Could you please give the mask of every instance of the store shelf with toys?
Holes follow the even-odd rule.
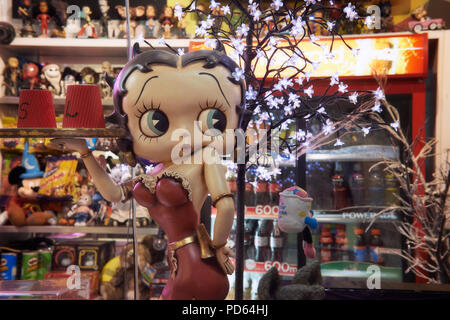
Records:
[[[75,233],[79,235],[84,234],[103,234],[122,235],[126,235],[131,233],[131,229],[127,227],[119,227],[97,226],[61,226],[57,225],[53,226],[22,226],[4,225],[0,227],[0,233],[25,233],[48,234],[71,234]],[[138,235],[156,235],[159,229],[155,227],[143,227],[137,229]]]

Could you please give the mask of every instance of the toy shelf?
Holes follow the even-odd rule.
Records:
[[[121,235],[132,234],[132,228],[122,227],[93,226],[24,226],[20,227],[7,225],[9,226],[0,226],[0,233],[27,233],[62,234],[82,233],[89,234],[110,234]],[[137,235],[156,235],[158,231],[158,228],[150,227],[141,227],[137,229]]]
[[[10,54],[23,55],[28,55],[31,53],[42,56],[62,56],[105,57],[105,51],[108,57],[127,57],[127,39],[81,39],[59,38],[24,38],[16,37],[11,44],[0,46],[1,49],[6,51]],[[166,43],[175,49],[180,48],[188,48],[191,41],[203,41],[192,39],[165,39]],[[168,49],[167,46],[160,44],[158,39],[146,39],[153,47],[163,49]],[[142,40],[141,45],[145,51],[146,45]],[[138,40],[134,39],[132,44]]]
[[[0,138],[19,138],[23,137],[34,138],[76,138],[74,137],[85,138],[97,137],[108,138],[116,138],[125,137],[127,134],[125,129],[119,128],[0,128]]]

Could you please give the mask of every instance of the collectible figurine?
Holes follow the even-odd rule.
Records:
[[[312,237],[310,229],[316,229],[318,225],[316,219],[312,217],[312,213],[311,209],[312,199],[308,197],[306,191],[296,186],[289,188],[280,193],[279,214],[278,225],[281,230],[287,233],[303,233],[303,249],[306,257],[313,259],[316,254],[313,244]]]
[[[41,84],[41,88],[49,90],[56,96],[61,96],[63,93],[63,88],[62,77],[59,66],[55,64],[46,64],[42,69],[41,80],[42,78]]]
[[[145,14],[146,10],[144,6],[137,6],[135,9],[135,16],[134,20],[136,24],[135,33],[135,38],[145,38],[146,32],[145,18]]]
[[[90,16],[92,12],[89,6],[83,6],[82,10],[80,14],[83,25],[81,29],[77,35],[77,37],[82,38],[80,37],[96,38],[98,37],[96,33],[95,26],[91,20]]]
[[[22,76],[23,82],[21,86],[22,89],[33,89],[36,87],[34,86],[39,86],[40,80],[38,76],[39,72],[39,69],[37,65],[31,62],[30,62],[23,64],[22,71]]]
[[[445,21],[442,19],[431,19],[427,14],[427,12],[424,6],[421,6],[414,10],[412,17],[417,21],[410,21],[408,24],[409,29],[417,33],[426,30],[433,30],[442,29],[445,25]]]
[[[56,224],[56,218],[52,210],[48,206],[52,204],[50,202],[45,209],[38,199],[38,192],[41,179],[44,174],[40,169],[39,164],[35,156],[28,152],[28,142],[26,140],[23,153],[21,165],[12,169],[8,175],[8,182],[12,185],[17,186],[17,196],[11,198],[7,208],[9,222],[15,226],[34,225]]]
[[[98,1],[101,14],[100,21],[99,20],[101,29],[100,36],[101,37],[107,38],[109,34],[109,30],[108,26],[109,18],[108,12],[110,8],[107,0],[100,0]]]
[[[148,208],[151,217],[164,231],[168,238],[168,253],[171,275],[162,294],[162,299],[223,299],[228,295],[229,286],[227,275],[233,273],[234,267],[229,257],[235,255],[226,245],[234,219],[234,202],[225,177],[225,170],[220,160],[224,155],[224,147],[210,141],[232,142],[225,133],[227,129],[233,130],[237,128],[245,87],[244,81],[235,79],[232,74],[239,66],[221,50],[203,50],[190,52],[180,56],[171,52],[160,50],[150,50],[140,53],[139,45],[135,44],[133,58],[125,66],[114,83],[115,112],[109,119],[117,122],[129,132],[129,137],[117,141],[128,164],[136,165],[136,157],[159,163],[151,172],[139,176],[126,183],[116,184],[92,156],[83,139],[53,139],[51,147],[79,152],[98,190],[106,200],[116,203],[134,197],[138,203]],[[217,210],[214,226],[214,239],[210,239],[204,225],[199,223],[199,213],[209,193]],[[170,138],[180,128],[184,129],[182,135],[192,137],[199,135],[209,139],[201,145],[183,144],[184,162],[179,162],[177,148],[180,142]],[[219,154],[215,160],[207,157],[212,154]]]
[[[162,36],[167,39],[172,37],[172,28],[174,27],[175,23],[173,8],[169,6],[165,6],[163,12],[160,17],[159,22],[161,26],[161,30]]]
[[[21,37],[33,37],[35,36],[35,32],[33,28],[33,9],[32,5],[31,0],[23,0],[21,4],[18,8],[18,13],[22,18],[22,28],[20,32]]]
[[[157,38],[159,34],[160,26],[159,22],[156,18],[156,11],[154,6],[152,5],[147,5],[146,10],[146,16],[147,20],[146,23],[147,29],[148,29],[145,37],[148,38]]]
[[[187,38],[187,31],[186,33],[187,22],[185,18],[186,17],[186,13],[183,13],[182,17],[177,23],[177,27],[179,35],[179,38]]]
[[[81,76],[82,75],[69,67],[66,67],[63,72],[62,74],[63,86],[63,95],[65,96],[67,93],[67,88],[69,85],[78,84],[82,81]]]
[[[119,5],[118,4],[115,8],[122,19],[122,21],[119,26],[120,31],[119,36],[119,38],[125,38],[127,37],[126,26],[126,10],[125,6]],[[130,38],[133,39],[135,38],[135,31],[136,25],[135,16],[136,12],[135,8],[130,8]]]
[[[100,85],[101,93],[102,98],[107,98],[111,97],[111,95],[112,91],[107,82],[106,78],[106,74],[110,75],[113,74],[111,63],[105,60],[102,64],[102,72],[100,76],[100,80],[99,85]]]
[[[99,80],[99,77],[95,70],[89,67],[85,67],[81,70],[82,82],[84,84],[97,84]]]
[[[83,193],[79,198],[76,204],[70,210],[67,215],[68,219],[74,219],[75,221],[74,226],[87,226],[94,217],[94,213],[90,206],[92,203],[92,199],[89,193]]]
[[[15,57],[11,57],[8,59],[8,63],[3,72],[3,84],[5,87],[5,96],[19,96],[19,90],[21,79],[21,73],[19,65],[19,60]]]
[[[41,32],[40,37],[47,37],[48,29],[48,24],[50,20],[51,19],[49,14],[48,13],[49,9],[47,1],[40,1],[39,4],[39,12],[41,12],[37,15],[36,19],[40,21],[41,28]]]

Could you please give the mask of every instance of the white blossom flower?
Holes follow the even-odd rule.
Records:
[[[293,92],[289,93],[288,97],[288,101],[291,103],[294,103],[298,101],[299,99],[298,95],[295,93],[291,93]]]
[[[236,33],[239,37],[244,37],[248,35],[249,27],[245,24],[243,24],[245,23],[241,24],[242,25],[238,27],[237,26]]]
[[[353,94],[349,96],[349,99],[352,104],[356,104],[357,102],[358,94],[359,93],[355,92]]]
[[[370,109],[374,112],[380,113],[382,112],[381,105],[380,101],[378,99],[376,102],[375,100],[374,106]]]
[[[220,4],[214,0],[211,0],[210,3],[209,9],[210,8],[212,10],[216,9],[220,7]]]
[[[300,129],[296,132],[295,133],[294,138],[298,141],[300,141],[304,138],[306,137],[306,132]]]
[[[379,86],[375,92],[374,91],[375,98],[378,102],[378,100],[383,100],[385,99],[385,95],[383,91]]]
[[[330,84],[330,86],[335,86],[333,85],[339,84],[339,77],[338,73],[334,73],[331,77]]]
[[[204,43],[204,45],[208,48],[212,48],[212,49],[216,48],[217,44],[217,40],[212,38],[207,38]]]
[[[235,70],[232,74],[233,78],[237,81],[239,81],[243,79],[245,79],[244,72],[244,70],[240,68],[235,68]]]
[[[316,71],[319,67],[321,63],[320,61],[316,61],[318,62],[313,62],[311,63],[314,71]]]
[[[328,53],[327,51],[324,55],[327,60],[331,60],[335,59],[335,55],[330,51]]]
[[[346,83],[340,82],[338,89],[338,91],[342,93],[346,93],[348,90],[347,91],[348,85],[344,84]]]
[[[266,112],[264,112],[260,114],[259,119],[263,121],[265,121],[269,119],[270,117],[268,113]]]
[[[306,5],[309,5],[317,3],[316,2],[316,0],[305,0]]]
[[[300,86],[304,85],[303,84],[304,79],[305,79],[303,75],[301,75],[297,77],[294,81]]]
[[[229,5],[226,5],[222,7],[222,11],[223,15],[227,15],[231,13],[231,11]]]
[[[181,20],[182,18],[183,13],[183,9],[177,2],[174,8],[174,16],[177,17],[178,20]]]
[[[311,97],[312,99],[312,96],[314,93],[313,85],[310,86],[310,87],[304,90],[304,93],[308,95],[310,99]]]
[[[329,32],[333,32],[332,31],[335,25],[335,22],[329,21],[327,21],[327,29]]]
[[[264,51],[260,49],[257,49],[256,52],[256,58],[260,59],[264,59],[266,57]]]
[[[254,88],[250,85],[247,91],[246,92],[246,100],[255,100],[257,96],[257,91],[253,89]]]
[[[162,37],[158,39],[158,45],[164,46],[166,43],[165,38],[164,40],[164,36],[162,36]]]
[[[336,141],[337,142],[333,145],[336,146],[341,146],[345,144],[338,138]]]
[[[313,72],[309,71],[305,73],[306,80],[309,82],[310,78],[312,74],[312,73]]]
[[[335,127],[333,126],[333,122],[327,118],[326,123],[323,127],[323,129],[322,129],[325,135],[327,135],[331,133],[333,132],[331,131],[333,131]]]
[[[260,17],[260,15],[263,13],[259,10],[257,10],[252,13],[250,14],[253,16],[253,20],[256,22],[257,21],[259,21]]]
[[[358,48],[352,48],[352,50],[351,50],[354,57],[355,57],[359,56],[360,52],[360,49]]]
[[[182,48],[178,48],[177,52],[179,56],[181,56],[185,54],[184,49]]]
[[[309,38],[310,36],[310,41],[314,43],[315,42],[319,41],[320,39],[320,38],[311,33],[310,32]]]
[[[204,37],[207,33],[207,29],[202,25],[200,26],[196,25],[195,28],[195,35],[197,36]]]
[[[283,2],[280,0],[273,0],[271,4],[271,7],[275,9],[274,10],[278,11],[280,7],[284,6],[283,5]]]
[[[316,112],[320,114],[326,114],[326,111],[324,107],[323,106],[319,108],[319,110],[318,108]]]
[[[397,121],[390,124],[390,126],[396,130],[396,132],[399,126],[399,122]]]
[[[356,11],[355,10],[355,6],[350,3],[352,2],[348,3],[347,7],[345,7],[343,11],[346,15],[346,19],[347,18],[351,21],[352,21],[358,18],[358,15]]]
[[[364,137],[368,135],[370,131],[371,127],[363,127],[362,130],[364,134]]]
[[[283,77],[285,78],[282,78],[279,82],[282,87],[282,88],[287,89],[288,87],[293,85],[292,80],[287,77]]]

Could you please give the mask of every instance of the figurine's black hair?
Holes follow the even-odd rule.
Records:
[[[152,71],[151,65],[164,65],[176,68],[180,56],[172,52],[161,50],[148,50],[142,53],[137,42],[133,47],[133,58],[124,67],[114,81],[109,77],[108,82],[110,84],[114,82],[113,90],[114,112],[106,118],[107,120],[120,126],[126,129],[128,133],[128,137],[117,141],[120,150],[124,152],[132,152],[132,140],[127,123],[127,116],[123,111],[122,104],[123,98],[127,93],[125,86],[128,77],[136,70],[145,73]],[[231,58],[226,55],[223,46],[218,46],[219,50],[201,50],[187,53],[181,56],[181,65],[184,67],[192,63],[204,61],[203,69],[211,69],[220,65],[226,67],[232,74],[239,67]],[[241,105],[244,101],[245,93],[245,84],[243,80],[237,81],[232,77],[228,77],[228,80],[235,84],[240,86],[241,90]],[[241,110],[241,106],[236,106],[236,111]],[[239,115],[243,114],[239,112]]]

